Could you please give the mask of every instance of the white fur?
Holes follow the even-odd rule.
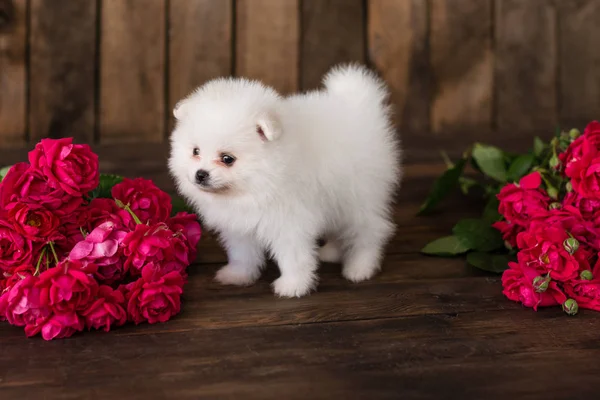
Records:
[[[391,214],[391,203],[401,178],[401,158],[400,143],[390,121],[386,102],[388,94],[382,81],[365,68],[355,65],[334,68],[325,76],[323,90],[284,98],[261,83],[240,78],[222,78],[208,82],[178,104],[174,111],[177,121],[171,140],[170,170],[180,193],[199,211],[205,227],[218,231],[228,254],[229,263],[217,273],[216,279],[223,284],[250,285],[258,279],[265,261],[265,252],[269,252],[278,264],[282,276],[273,283],[275,294],[284,297],[304,296],[317,286],[318,237],[327,237],[328,243],[319,253],[324,261],[343,261],[343,276],[355,283],[370,278],[380,269],[383,248],[394,230]],[[205,190],[194,182],[197,169],[210,171],[211,190]],[[236,156],[234,166],[227,167],[217,162],[222,152]],[[200,157],[192,156],[194,147],[200,148]],[[264,131],[263,138],[257,132],[257,125]]]

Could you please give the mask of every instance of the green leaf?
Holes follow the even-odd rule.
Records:
[[[534,156],[530,154],[525,154],[517,157],[512,163],[509,168],[507,172],[507,181],[514,182],[518,181],[529,172],[532,167],[535,160]]]
[[[190,213],[195,214],[195,211],[180,197],[175,195],[173,196],[172,197],[172,215],[174,215],[178,213],[179,212],[186,212]]]
[[[426,245],[421,251],[422,253],[430,255],[445,256],[452,256],[462,254],[470,250],[464,243],[455,236],[447,236],[435,240]]]
[[[491,225],[493,223],[501,220],[502,218],[501,214],[498,212],[499,202],[496,196],[491,196],[487,202],[483,212],[482,217],[484,221]]]
[[[473,158],[484,174],[500,182],[506,182],[506,168],[504,160],[504,155],[503,151],[493,146],[489,146],[477,143],[474,147],[473,152]]]
[[[538,137],[535,137],[534,139],[533,152],[536,157],[540,157],[543,153],[546,147],[545,143]]]
[[[465,157],[457,162],[454,166],[445,171],[440,177],[436,179],[428,196],[418,212],[418,215],[422,215],[430,211],[459,184],[458,182],[467,161]]]
[[[508,263],[515,258],[508,255],[502,254],[490,254],[482,252],[472,252],[467,255],[467,263],[472,266],[479,269],[490,272],[497,273],[501,273],[507,269],[508,269]]]
[[[458,222],[453,229],[453,234],[467,247],[474,250],[485,252],[496,250],[504,247],[504,241],[499,231],[491,226],[488,222],[482,219],[465,219]]]
[[[100,174],[100,181],[98,187],[90,193],[90,199],[99,198],[112,198],[111,192],[112,188],[119,183],[123,182],[123,177],[121,176],[109,174]]]
[[[12,166],[7,166],[0,169],[0,182],[2,181]]]

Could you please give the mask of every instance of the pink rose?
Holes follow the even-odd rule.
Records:
[[[133,275],[139,274],[144,266],[151,262],[165,273],[172,271],[176,271],[183,274],[185,273],[185,268],[190,264],[188,256],[189,249],[186,240],[181,234],[177,234],[170,230],[166,224],[162,223],[150,226],[142,224],[137,225],[134,231],[130,232],[123,240],[123,244],[125,247],[124,253],[127,258],[125,265],[126,269]]]
[[[39,278],[32,276],[28,276],[23,279],[18,281],[7,291],[0,297],[0,314],[11,324],[15,326],[24,326],[27,336],[33,336],[41,330],[44,323],[51,316],[51,311],[47,304],[43,302],[42,295],[42,290],[36,286]]]
[[[586,152],[592,149],[600,150],[600,123],[596,121],[593,121],[585,127],[584,133],[572,142],[569,146],[566,151],[558,155],[559,159],[564,166],[568,167],[571,163],[576,162],[582,158]]]
[[[512,248],[516,247],[516,238],[519,233],[525,230],[523,226],[515,224],[511,222],[505,221],[498,221],[494,223],[493,222],[492,226],[501,232],[503,238]]]
[[[121,228],[135,225],[133,219],[129,213],[118,206],[113,199],[97,198],[91,201],[89,205],[81,210],[78,219],[79,226],[81,226],[88,232],[90,232],[103,223],[108,221],[112,222],[117,226]]]
[[[103,285],[99,287],[97,298],[82,314],[85,319],[88,328],[101,329],[108,332],[112,326],[122,326],[127,320],[127,315],[124,309],[125,301],[123,293],[118,290],[113,290],[110,286]]]
[[[534,288],[534,279],[543,279],[537,270],[522,263],[509,262],[509,269],[505,270],[502,276],[503,294],[510,300],[522,303],[524,306],[532,308],[537,311],[538,307],[543,307],[559,305],[564,303],[567,298],[555,282],[549,281],[544,291]]]
[[[8,290],[18,282],[28,277],[33,275],[35,271],[31,265],[23,265],[16,267],[12,268],[0,274],[0,294]]]
[[[27,265],[32,264],[33,257],[38,254],[34,254],[34,246],[31,240],[24,237],[13,229],[12,225],[7,222],[0,219],[0,272],[7,271],[20,265]]]
[[[136,281],[126,286],[120,287],[126,294],[128,318],[137,324],[147,321],[151,324],[159,322],[165,322],[180,312],[180,297],[183,291],[184,280],[180,274],[174,271],[163,275],[157,274],[154,268],[146,267],[142,269],[142,276]]]
[[[520,251],[517,255],[520,264],[525,265],[537,269],[538,274],[549,272],[551,278],[558,281],[565,282],[578,276],[580,270],[589,269],[589,252],[583,248],[579,248],[571,254],[566,248],[565,241],[570,238],[564,229],[540,226],[539,229],[530,229],[517,235],[517,245]]]
[[[170,229],[177,234],[180,233],[186,238],[189,249],[190,261],[195,260],[197,253],[197,247],[201,237],[201,227],[195,214],[189,214],[185,212],[180,212],[173,217],[167,220],[167,224]]]
[[[158,188],[152,181],[141,178],[131,179],[125,178],[122,182],[116,185],[112,188],[112,195],[115,200],[121,201],[124,205],[128,205],[143,224],[150,223],[152,224],[160,222],[164,222],[169,218],[172,208],[170,196],[166,193]]]
[[[98,156],[92,152],[90,146],[83,144],[72,144],[72,138],[64,138],[60,139],[42,139],[29,154],[29,160],[33,169],[37,170],[47,178],[49,187],[59,188],[74,196],[81,196],[86,194],[97,187],[99,183],[99,167]]]
[[[522,226],[527,226],[530,218],[538,212],[546,210],[550,203],[550,199],[546,193],[539,188],[541,184],[541,176],[537,171],[524,177],[520,180],[519,185],[509,184],[503,187],[497,197],[500,202],[499,208],[499,212],[509,222]]]
[[[41,205],[37,204],[17,203],[7,213],[8,220],[13,224],[15,230],[20,234],[34,241],[44,242],[49,241],[56,240],[61,237],[58,231],[60,222],[56,215]]]
[[[30,203],[43,205],[47,209],[51,211],[56,215],[61,216],[67,215],[72,213],[83,203],[83,199],[80,195],[75,197],[58,188],[52,188],[40,172],[32,169],[28,163],[18,163],[11,167],[9,171],[3,180],[0,191],[0,206],[6,209],[10,209],[18,202]]]
[[[97,227],[81,241],[74,246],[69,255],[69,259],[81,261],[84,265],[93,264],[98,268],[94,274],[97,280],[109,284],[121,279],[124,275],[123,260],[123,249],[121,245],[127,233],[119,229],[112,221],[108,221],[101,224]]]
[[[72,260],[65,260],[56,266],[45,271],[39,275],[39,281],[36,286],[41,290],[43,303],[49,305],[55,313],[68,313],[74,311],[82,311],[88,308],[89,304],[94,300],[98,290],[98,285],[96,281],[92,276],[95,271],[95,266],[90,264],[85,266],[80,261]]]
[[[49,318],[45,322],[41,328],[41,334],[44,340],[49,340],[63,338],[72,336],[74,333],[82,331],[84,327],[84,319],[75,312],[73,311],[67,311],[65,312],[61,312],[55,313]]]

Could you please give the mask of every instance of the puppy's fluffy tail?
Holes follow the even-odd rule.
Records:
[[[335,66],[324,76],[323,83],[329,93],[343,98],[350,102],[360,106],[370,105],[383,106],[389,95],[386,85],[376,74],[365,67],[358,64],[348,64]]]

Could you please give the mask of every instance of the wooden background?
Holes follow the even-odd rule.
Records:
[[[165,143],[171,124],[171,110],[175,102],[198,85],[213,77],[233,74],[262,79],[284,93],[318,87],[322,74],[333,64],[344,61],[362,61],[377,70],[392,87],[397,123],[407,146],[433,145],[458,147],[474,139],[491,142],[512,140],[537,133],[551,133],[559,123],[563,128],[578,127],[599,116],[600,101],[600,0],[0,0],[0,148],[23,147],[44,137],[74,136],[80,142],[107,144],[139,142]]]

